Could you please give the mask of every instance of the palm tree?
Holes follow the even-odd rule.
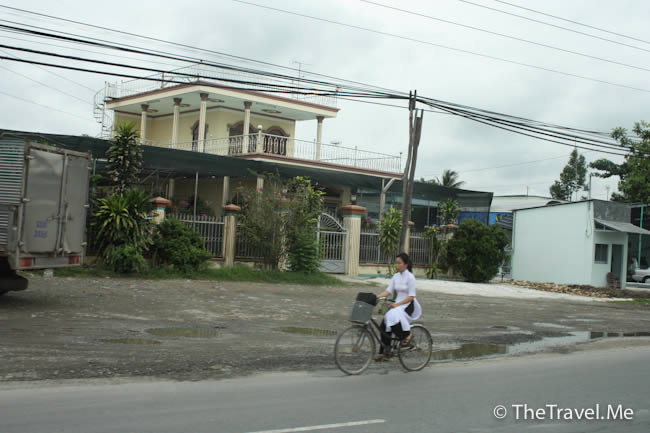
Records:
[[[422,181],[433,184],[451,188],[459,188],[466,183],[459,180],[459,173],[453,170],[445,169],[441,177],[428,180],[421,178],[421,182]]]

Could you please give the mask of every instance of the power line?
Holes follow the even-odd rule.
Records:
[[[83,88],[89,90],[94,93],[97,91],[78,82],[56,73],[45,68],[41,67],[37,65],[33,65],[36,67],[46,72],[65,80]],[[18,56],[9,54],[7,54],[12,56],[17,59],[21,59]]]
[[[562,75],[623,88],[639,91],[646,93],[650,93],[650,89],[641,88],[599,79],[536,65],[495,56],[458,48],[423,40],[378,30],[332,20],[272,7],[241,0],[231,0],[238,3],[301,17],[328,23],[372,33],[412,42],[459,52],[502,62],[508,63]]]
[[[521,120],[529,123],[533,123],[562,130],[566,130],[583,134],[601,137],[610,136],[606,133],[597,131],[588,131],[556,125],[534,121],[520,117],[508,116],[507,117]],[[406,96],[406,93],[369,85],[349,80],[345,80],[338,78],[333,78],[336,80],[346,82],[350,82],[364,86],[366,86],[365,89],[382,89],[392,93],[388,97],[399,97]],[[496,113],[491,111],[470,107],[465,105],[449,103],[442,101],[435,101],[438,102],[447,104],[451,106],[464,108],[491,114],[491,115],[506,116],[501,113]],[[61,20],[98,28],[119,33],[131,34],[130,33],[87,24],[69,20],[63,18],[53,17],[46,15],[48,17]],[[270,75],[262,71],[246,69],[238,69],[227,64],[226,67],[235,70],[244,71],[265,76]],[[123,49],[118,47],[102,44],[96,44],[103,47],[107,47],[115,49]],[[292,81],[296,81],[296,77],[289,77],[276,75],[274,76],[283,77],[286,79],[291,79]],[[158,39],[132,34],[141,38],[157,40]],[[246,59],[252,62],[256,62],[264,64],[268,64],[269,63],[256,61],[251,59]],[[43,14],[27,11],[24,12],[35,14],[40,16],[44,16]],[[99,41],[107,42],[105,39],[90,38]],[[221,64],[213,64],[214,67],[225,67]],[[329,77],[321,74],[310,73],[310,74],[325,77]],[[273,65],[281,68],[294,70],[296,69]],[[187,45],[179,44],[172,42],[167,43],[183,46]],[[142,51],[126,50],[127,51],[142,53]],[[165,53],[158,51],[154,50],[155,53]],[[154,54],[147,52],[146,55],[154,55]],[[185,60],[183,59],[173,58],[176,60]],[[331,82],[326,84],[334,86]],[[73,34],[63,32],[62,33],[71,35]],[[200,59],[195,59],[202,62],[204,61]],[[205,51],[210,52],[210,50],[202,50]],[[214,52],[220,55],[222,53]],[[182,57],[189,58],[186,55]],[[168,56],[160,56],[163,57],[170,57]],[[317,83],[323,83],[322,81]],[[338,90],[338,85],[336,85],[336,86]],[[134,46],[126,45],[132,47]]]
[[[86,121],[91,121],[95,124],[95,121],[75,114],[46,105],[30,100],[10,94],[0,90],[0,94],[31,104],[40,106],[48,109],[79,118]]]
[[[286,70],[297,72],[298,69],[287,66],[277,64],[254,59],[247,57],[235,55],[209,49],[196,47],[181,43],[152,37],[96,25],[55,16],[4,5],[0,5],[3,8],[65,22],[108,31],[111,32],[153,41],[158,43],[172,45],[196,52],[207,53],[213,56],[234,59],[246,63],[251,63],[264,65]],[[407,93],[355,81],[309,71],[301,71],[305,74],[357,85],[367,86],[373,89],[408,95]]]
[[[159,82],[179,84],[192,84],[185,81],[180,81],[168,79],[164,79],[147,76],[141,76],[108,71],[103,71],[43,62],[31,60],[26,60],[4,56],[0,56],[0,59],[9,60],[17,62],[32,64],[63,69],[121,77],[126,78]],[[275,93],[288,93],[306,95],[335,96],[339,94],[333,92],[315,91],[306,91],[300,92],[290,89],[265,89],[264,92]],[[214,84],[205,82],[198,83],[203,86],[222,89],[249,90],[255,91],[260,89],[252,88],[245,88]],[[120,65],[119,67],[138,69],[151,70],[151,68],[144,68],[128,65]],[[185,75],[196,78],[207,78],[198,75],[186,74]],[[94,60],[84,60],[95,63],[111,63]],[[360,97],[374,97],[366,95],[356,95]],[[239,80],[227,80],[240,82],[246,85],[246,83]],[[247,82],[251,84],[257,84],[252,82]],[[63,57],[72,57],[70,56],[60,56]],[[299,89],[304,90],[304,88]]]
[[[1,65],[0,64],[0,68],[8,71],[36,83],[49,89],[60,93],[67,96],[75,99],[84,103],[85,104],[92,105],[92,103],[88,101],[82,99],[74,95],[68,93],[60,89],[51,86],[47,84],[40,81],[34,79],[26,75]],[[0,52],[7,54],[4,50],[0,50]]]
[[[562,144],[592,150],[582,146],[576,146],[575,143],[566,143],[516,131],[512,128],[522,129],[537,134],[547,135],[557,138],[566,139],[567,134],[559,135],[536,131],[518,126],[511,123],[506,124],[507,128],[496,126],[495,123],[501,123],[493,119],[489,119],[490,123],[477,120],[477,117],[482,116],[475,113],[468,115],[466,110],[461,110],[451,107],[446,107],[438,103],[433,103],[420,100],[420,101],[439,109],[457,114],[467,118],[513,132]],[[4,46],[5,48],[22,50],[33,53],[54,56],[72,60],[89,62],[112,66],[123,67],[154,72],[165,72],[160,70],[97,60],[58,54],[16,47]],[[154,81],[162,81],[161,79],[149,77],[143,77],[126,74],[120,74],[111,72],[91,70],[86,68],[80,68],[41,62],[29,61],[22,62],[39,64],[43,66],[61,67],[67,69],[119,76],[129,78],[142,79]],[[296,92],[296,88],[289,88],[289,86],[278,86],[278,88],[267,90],[271,92],[284,93],[317,94],[326,95],[321,89],[316,89],[317,92],[308,93],[303,90],[314,90],[311,89],[300,88],[301,92]],[[580,142],[591,146],[609,149],[614,149],[611,145],[604,146],[593,142],[588,142],[580,138]],[[373,95],[355,94],[344,93],[343,96],[371,97],[382,97]],[[234,82],[238,84],[253,84],[255,83],[238,80],[230,80],[224,79],[224,81]],[[197,79],[202,77],[195,74],[182,74]],[[164,81],[182,84],[187,83],[167,79]],[[621,154],[612,152],[603,151],[601,152],[624,156]],[[9,60],[18,61],[23,61],[18,59],[13,59],[6,57],[1,57]],[[232,88],[243,90],[241,87],[231,87]],[[577,141],[577,137],[573,136],[574,141]],[[218,86],[213,87],[228,87],[222,85]],[[624,150],[619,146],[618,150]]]
[[[321,84],[330,86],[342,87],[341,85],[310,79],[293,77],[281,74],[249,69],[230,65],[211,62],[207,62],[203,59],[195,58],[185,55],[171,54],[157,50],[149,50],[145,52],[132,45],[119,43],[119,45],[102,39],[92,37],[88,37],[84,40],[69,36],[79,36],[72,33],[48,29],[38,26],[20,23],[8,20],[0,19],[2,21],[14,24],[60,33],[60,35],[51,33],[4,25],[0,25],[1,30],[17,33],[23,33],[48,38],[63,40],[67,42],[85,44],[105,48],[109,48],[134,53],[160,57],[184,62],[201,63],[201,64],[234,71],[253,73],[269,77],[294,80],[314,84]],[[351,86],[343,86],[349,89],[359,89],[359,88]],[[94,43],[90,40],[99,41]]]
[[[93,28],[104,30],[111,32],[153,41],[160,43],[172,45],[198,52],[208,53],[214,56],[230,58],[245,62],[265,65],[296,72],[298,69],[272,63],[230,54],[208,49],[190,46],[190,45],[175,42],[124,31],[68,19],[4,5],[0,5],[0,7],[24,13],[43,17]],[[356,85],[360,84],[374,89],[407,95],[407,93],[397,91],[377,86],[370,85],[351,80],[343,79],[323,74],[307,71],[301,71],[305,74],[336,80],[342,82],[351,83]],[[102,40],[100,39],[92,38],[96,40]]]
[[[103,43],[92,42],[87,40],[78,39],[29,30],[8,26],[0,26],[11,31],[24,32],[44,37],[60,39],[76,43],[81,43],[132,52],[152,56],[170,58],[177,60],[184,60],[175,57],[136,50]],[[456,107],[466,107],[474,112],[470,114],[476,118],[477,112],[495,114],[504,118],[518,120],[524,122],[529,126],[534,125],[539,129],[539,125],[548,125],[542,123],[519,117],[510,116],[456,104],[448,103],[427,98],[427,102],[430,106],[433,103],[438,105],[437,109],[445,105],[448,109],[447,111],[456,115],[463,113]],[[66,56],[35,50],[27,50],[34,53],[56,56],[79,61],[87,61],[105,64],[109,64],[113,66],[125,67],[162,73],[167,72],[151,68],[147,68],[109,62],[97,61],[93,59],[87,59],[74,56]],[[348,93],[343,93],[338,90],[338,86],[325,82],[316,82],[322,85],[335,86],[337,90],[334,94],[338,96],[351,96],[377,98],[392,98],[403,99],[404,97],[400,95],[379,93],[375,94],[359,93],[354,94]],[[45,64],[41,62],[34,62],[42,65],[54,67],[62,67],[74,70],[81,70],[85,72],[91,72],[124,77],[129,78],[142,79],[161,82],[159,78],[145,77],[114,73],[107,73],[103,71],[84,69],[52,64]],[[573,139],[592,146],[613,149],[612,145],[604,142],[591,139],[590,143],[580,137],[563,133],[557,133],[560,135],[550,135],[565,140]],[[303,92],[296,92],[295,86],[284,86],[273,85],[277,87],[276,92],[310,94],[330,95],[333,93],[323,93],[324,89],[308,89],[316,91],[312,93],[304,93],[305,87],[298,88]],[[578,132],[582,134],[604,134],[599,132],[579,130],[555,125],[549,126],[561,130],[568,130]],[[258,84],[254,82],[238,80],[224,80],[223,81],[235,82],[241,84]],[[237,70],[242,70],[229,65],[215,65],[215,67]],[[195,78],[210,78],[208,77],[202,77],[197,74],[178,74]],[[247,72],[261,75],[265,75],[263,71],[257,71],[248,69]],[[180,82],[166,79],[165,82],[172,83],[186,84],[186,82]],[[574,143],[564,143],[548,139],[546,140],[556,142],[574,147]],[[482,122],[494,127],[495,119],[487,119],[492,123]],[[622,148],[618,145],[614,150],[630,150],[627,148]],[[549,135],[551,134],[536,131],[531,131],[537,134]],[[500,128],[519,133],[521,131],[514,131],[510,128]],[[536,138],[542,138],[529,134],[523,134]],[[465,114],[470,113],[467,109],[463,108]],[[287,79],[295,80],[295,77],[286,77]],[[608,146],[603,146],[595,143],[604,143]],[[511,123],[506,125],[510,127],[514,127]],[[461,117],[471,118],[466,115]],[[280,76],[276,74],[271,74],[274,76]],[[224,87],[226,86],[215,86],[213,87]],[[16,49],[26,50],[22,48]]]
[[[516,126],[499,126],[499,124],[503,122],[492,121],[488,122],[489,121],[480,120],[480,117],[458,112],[457,115],[472,120],[476,122],[522,135],[531,137],[572,147],[588,150],[593,150],[595,149],[569,143],[542,137],[535,135],[523,132],[520,130],[529,130],[525,128]],[[620,156],[626,156],[622,154],[605,150],[597,150],[600,152]],[[592,144],[592,146],[608,148],[607,147]],[[446,110],[448,109],[438,106],[434,107]],[[551,135],[544,133],[539,133],[535,132],[536,134]]]
[[[650,52],[650,50],[611,39],[569,28],[550,23],[545,21],[539,20],[522,15],[517,14],[500,9],[480,4],[467,0],[457,0],[463,3],[497,12],[529,21],[555,28],[574,33],[600,40],[646,52]]]
[[[76,56],[59,54],[50,52],[0,44],[0,48],[4,48],[12,50],[16,50],[35,54],[60,58],[76,61],[86,62],[110,66],[153,72],[162,74],[169,71],[159,69],[125,64],[94,59],[90,59]],[[294,86],[288,85],[264,83],[264,86],[272,87],[272,89],[264,89],[268,92],[287,93],[299,93],[308,94],[303,92],[295,92],[294,90],[299,89],[304,91],[323,92],[326,90],[315,88],[307,88],[303,87],[297,88]],[[257,83],[245,80],[241,80],[226,78],[220,78],[217,80],[231,83],[245,85],[257,84]],[[190,78],[210,78],[195,74],[179,72],[174,72],[174,74]],[[379,97],[378,95],[337,92],[343,95],[366,97]],[[19,59],[13,59],[6,57],[0,57],[0,58],[17,61],[22,61]],[[138,76],[127,76],[130,78],[142,78]],[[165,82],[176,82],[166,78]],[[90,72],[90,70],[85,70],[81,67],[81,71]],[[42,61],[33,63],[43,65]],[[256,90],[254,89],[245,89],[237,88],[240,90]],[[44,64],[48,66],[55,66],[51,64]],[[163,81],[158,79],[154,79],[154,81]],[[178,82],[181,84],[186,84],[186,82]],[[30,61],[24,61],[25,62],[30,63]]]
[[[72,48],[67,46],[55,44],[50,44],[45,42],[39,41],[35,41],[27,39],[18,38],[2,35],[0,35],[0,38],[10,39],[13,40],[31,43],[36,43],[40,46],[50,46],[63,49],[89,53],[101,55],[138,61],[142,61],[143,60],[133,57],[126,56],[122,56],[115,54],[111,54],[103,52],[88,50],[81,49],[77,47]],[[177,67],[180,65],[176,64],[166,63],[153,60],[147,60],[147,63],[152,63],[170,67]]]
[[[607,33],[648,44],[650,44],[650,42],[642,39],[618,33],[605,29],[583,23],[554,15],[532,9],[515,4],[500,0],[493,0],[500,3],[505,4],[510,6],[553,18],[574,24],[593,29]]]
[[[404,9],[369,0],[359,0],[362,2],[384,8],[424,18],[449,24],[477,31],[534,45],[562,52],[587,58],[621,66],[644,71],[650,72],[649,68],[629,64],[605,58],[584,53],[559,47],[514,36],[489,30],[436,17],[422,13]]]
[[[507,168],[518,166],[526,165],[558,159],[563,158],[567,158],[571,154],[565,154],[560,156],[552,157],[541,159],[525,161],[510,164],[495,166],[473,169],[458,171],[458,175],[467,173],[474,172],[484,171],[496,169]],[[430,174],[420,175],[423,177],[430,177],[442,175],[442,173],[436,173],[434,174]]]

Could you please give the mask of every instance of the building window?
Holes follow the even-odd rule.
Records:
[[[607,264],[608,262],[608,249],[609,245],[607,244],[596,244],[595,247],[595,257],[594,262],[596,263]]]

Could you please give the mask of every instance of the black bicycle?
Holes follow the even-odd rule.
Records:
[[[334,351],[336,364],[343,372],[349,375],[357,375],[366,370],[376,355],[376,347],[382,347],[381,335],[385,332],[372,317],[375,306],[357,300],[352,309],[350,319],[354,324],[339,334],[336,341]],[[410,371],[418,371],[424,368],[429,362],[432,356],[433,342],[430,332],[420,324],[411,324],[411,337],[409,345],[403,346],[398,338],[392,335],[390,345],[384,345],[383,350],[385,359],[389,359],[396,354],[405,370]],[[384,298],[379,301],[379,312],[383,315],[392,302]]]

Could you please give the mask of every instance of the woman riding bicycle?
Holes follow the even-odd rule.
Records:
[[[421,316],[422,310],[420,305],[416,298],[416,281],[412,271],[412,266],[409,257],[406,253],[400,253],[395,260],[395,265],[397,272],[393,276],[387,289],[381,293],[377,295],[377,298],[383,298],[396,293],[396,298],[390,309],[385,315],[380,327],[382,331],[381,339],[383,343],[376,360],[384,360],[384,346],[390,346],[392,332],[401,340],[401,346],[409,346],[411,337],[410,330],[411,329],[410,322],[416,320]]]

